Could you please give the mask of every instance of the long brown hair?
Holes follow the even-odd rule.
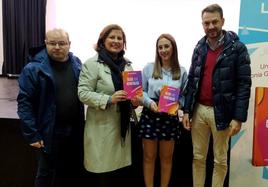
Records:
[[[100,49],[103,48],[104,48],[104,44],[106,39],[112,30],[120,30],[122,32],[123,36],[123,41],[124,49],[126,49],[126,36],[123,30],[119,25],[115,24],[110,24],[103,28],[103,29],[100,34],[96,45],[95,48],[95,49],[98,53]]]
[[[162,79],[161,69],[162,65],[162,61],[160,55],[159,57],[158,48],[158,41],[163,38],[164,38],[170,41],[172,45],[173,49],[172,55],[171,58],[171,68],[172,78],[173,80],[177,80],[180,79],[180,67],[178,57],[177,47],[175,39],[169,34],[161,34],[158,38],[156,42],[156,51],[154,68],[152,76],[155,79]]]

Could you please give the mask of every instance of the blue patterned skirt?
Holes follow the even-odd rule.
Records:
[[[179,139],[181,132],[181,122],[179,122],[178,116],[172,116],[165,113],[160,113],[156,112],[156,113],[152,111],[146,107],[143,107],[142,113],[138,124],[137,133],[140,138],[142,138],[154,140],[175,140]]]

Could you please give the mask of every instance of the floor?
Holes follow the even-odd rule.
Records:
[[[4,77],[0,77],[0,167],[0,187],[29,187],[33,186],[34,176],[36,165],[33,153],[29,146],[24,139],[21,132],[20,127],[20,122],[17,113],[17,104],[16,99],[18,92],[18,86],[17,79],[9,79]]]

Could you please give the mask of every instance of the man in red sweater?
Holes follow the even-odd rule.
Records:
[[[195,48],[193,53],[192,62],[188,76],[188,82],[184,92],[185,98],[183,124],[186,129],[191,130],[193,147],[193,181],[194,187],[202,187],[205,185],[206,165],[206,160],[210,137],[212,134],[213,140],[214,165],[212,183],[212,187],[222,187],[227,171],[227,155],[229,138],[240,131],[242,122],[246,122],[250,95],[251,79],[250,59],[246,46],[242,43],[234,32],[223,30],[224,21],[222,8],[216,4],[212,4],[203,9],[202,14],[202,24],[206,35],[199,41]]]

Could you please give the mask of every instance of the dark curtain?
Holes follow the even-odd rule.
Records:
[[[3,63],[2,74],[6,76],[15,76],[19,74],[24,66],[27,62],[28,50],[32,47],[39,46],[44,44],[45,35],[46,11],[46,0],[2,0],[3,26],[3,43],[4,61]]]

